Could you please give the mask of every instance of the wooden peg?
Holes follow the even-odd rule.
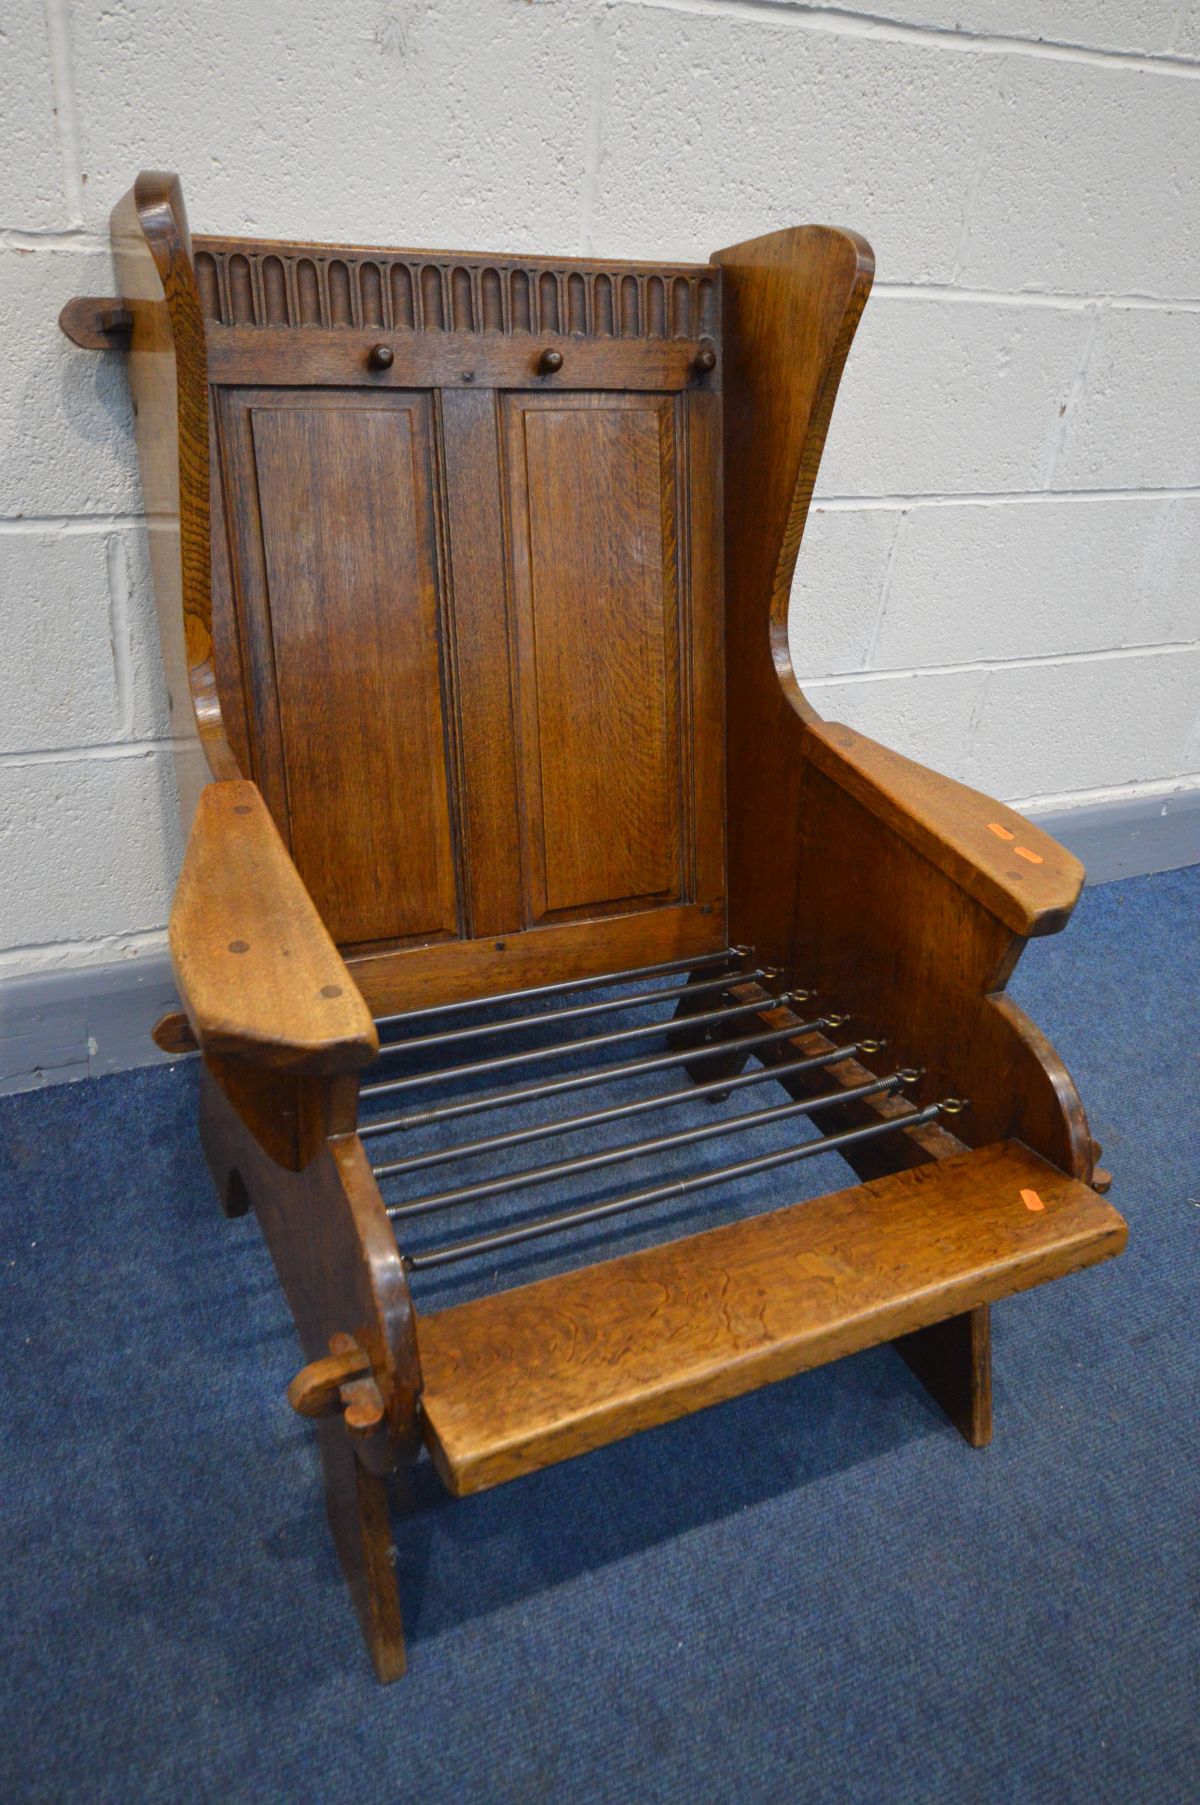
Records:
[[[384,1419],[384,1403],[375,1380],[370,1376],[356,1379],[342,1385],[339,1394],[344,1410],[344,1419],[347,1430],[355,1437],[371,1435],[382,1426]]]
[[[178,1011],[169,1011],[158,1020],[151,1032],[151,1037],[160,1050],[169,1054],[179,1055],[198,1051],[198,1043],[185,1015]]]
[[[288,1388],[288,1400],[294,1410],[306,1417],[320,1417],[331,1413],[340,1406],[342,1387],[370,1375],[371,1367],[369,1357],[357,1342],[351,1340],[351,1345],[309,1364],[293,1379]]]
[[[717,355],[714,347],[710,345],[704,345],[698,351],[693,361],[693,370],[698,374],[707,374],[715,368],[717,360]]]
[[[58,323],[64,334],[80,348],[98,350],[122,348],[127,341],[132,328],[133,316],[119,298],[103,298],[83,296],[71,298],[61,310]]]
[[[381,342],[370,349],[367,358],[368,367],[375,371],[384,371],[390,368],[394,361],[394,351],[390,346]]]
[[[343,1423],[360,1465],[377,1477],[382,1477],[394,1469],[396,1464],[396,1450],[388,1433],[384,1400],[373,1376],[368,1369],[366,1376],[350,1379],[339,1387],[338,1396],[343,1412]],[[331,1357],[349,1359],[362,1350],[352,1336],[340,1333],[330,1336]]]
[[[539,374],[548,375],[554,374],[561,370],[563,365],[563,354],[558,350],[550,346],[543,351],[537,361],[537,370]]]

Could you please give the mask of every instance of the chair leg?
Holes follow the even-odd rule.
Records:
[[[406,1660],[386,1477],[369,1472],[357,1455],[339,1415],[318,1421],[317,1427],[325,1478],[327,1512],[343,1571],[379,1681],[390,1682],[405,1674]]]
[[[701,993],[693,997],[685,994],[678,1002],[665,1040],[672,1051],[707,1048],[746,1030],[744,1020],[739,1020],[736,1026],[709,1025],[705,1027],[689,1027],[689,1017],[713,1008],[712,993]],[[721,1056],[709,1055],[687,1063],[684,1068],[691,1080],[698,1084],[737,1076],[749,1062],[749,1053],[734,1053]],[[701,970],[688,979],[689,986],[703,980],[705,974]],[[712,1094],[708,1100],[714,1104],[721,1102],[728,1093]],[[721,999],[727,1001],[727,992],[721,991]],[[737,981],[736,975],[731,978],[731,984]]]
[[[992,1436],[992,1407],[990,1317],[988,1304],[901,1337],[894,1344],[908,1365],[970,1445],[979,1449],[989,1444]]]

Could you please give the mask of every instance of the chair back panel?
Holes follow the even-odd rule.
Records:
[[[346,395],[343,391],[226,390],[219,421],[229,492],[239,500],[231,540],[245,641],[252,666],[252,720],[261,781],[277,819],[288,823],[293,856],[335,937],[346,943],[452,934],[459,930],[458,885],[446,752],[448,737],[433,476],[433,415],[428,394]],[[383,872],[402,871],[399,883],[380,882]]]
[[[717,292],[713,270],[435,259],[432,254],[349,252],[195,239],[213,403],[214,613],[219,685],[235,749],[258,784],[335,939],[353,953],[408,952],[433,962],[453,944],[461,992],[464,948],[560,930],[540,942],[572,976],[613,960],[613,933],[600,945],[586,925],[611,916],[621,956],[670,956],[675,919],[680,952],[724,942],[719,379]]]
[[[509,394],[502,398],[513,572],[514,624],[522,681],[520,701],[521,760],[528,788],[523,847],[532,921],[555,919],[576,911],[682,900],[689,886],[681,864],[683,779],[680,740],[679,538],[675,522],[679,425],[674,397],[584,393],[567,396]]]

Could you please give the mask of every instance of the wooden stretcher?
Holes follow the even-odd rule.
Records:
[[[201,1140],[225,1210],[257,1213],[308,1360],[288,1395],[317,1424],[332,1530],[380,1679],[405,1667],[386,1476],[427,1450],[450,1492],[467,1494],[863,1348],[891,1339],[973,1446],[990,1438],[989,1305],[1118,1252],[1125,1241],[1076,1090],[1053,1049],[1004,992],[1026,939],[1065,925],[1085,875],[1074,857],[1010,809],[818,716],[797,687],[787,648],[792,574],[841,371],[872,281],[871,249],[853,233],[810,225],[733,246],[702,265],[634,264],[190,237],[176,178],[145,172],[112,215],[119,297],[69,302],[61,325],[81,347],[123,347],[128,361],[188,840],[169,936],[184,1012],[158,1025],[160,1046],[202,1054]],[[419,1307],[424,1273],[523,1243],[660,1221],[664,1241],[437,1310]],[[759,1173],[779,1206],[677,1238],[680,1210]],[[858,1182],[796,1202],[795,1164],[837,1154]],[[738,1095],[738,1111],[680,1129],[680,1103]],[[581,1154],[585,1129],[628,1121],[620,1138]],[[622,1182],[622,1165],[651,1158],[657,1180]],[[474,1212],[498,1196],[510,1206],[500,1225]],[[451,1154],[473,1175],[446,1185]],[[568,1204],[538,1201],[569,1179]]]

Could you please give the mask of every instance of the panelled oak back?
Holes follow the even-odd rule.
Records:
[[[538,970],[568,975],[724,944],[718,273],[711,266],[668,268],[355,249],[196,237],[192,247],[211,396],[213,606],[218,688],[235,758],[260,787],[319,910],[342,948],[367,957],[427,948],[430,972],[495,986],[495,956],[531,936]],[[528,981],[528,958],[515,958],[513,983]]]
[[[113,235],[184,814],[195,806],[200,748],[209,772],[257,781],[301,874],[374,1011],[411,1008],[703,953],[742,939],[788,970],[796,936],[803,734],[815,716],[796,687],[785,644],[788,590],[839,375],[871,278],[871,252],[855,235],[823,227],[793,228],[717,253],[708,265],[634,265],[190,237],[177,177],[145,171],[113,213]]]

